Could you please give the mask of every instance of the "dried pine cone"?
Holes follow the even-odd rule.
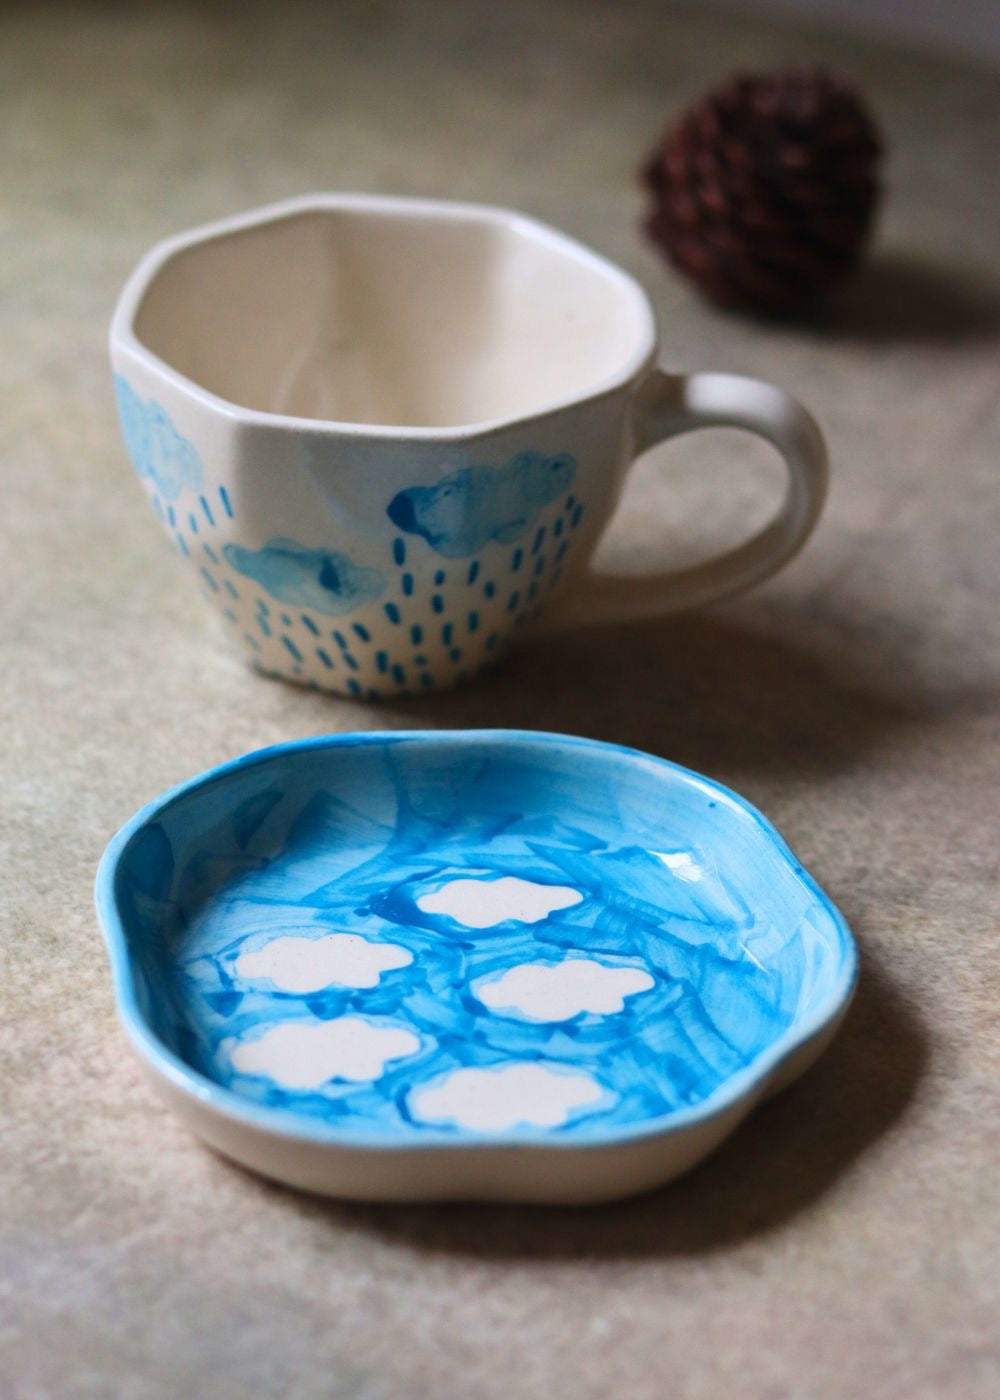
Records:
[[[676,266],[713,301],[757,311],[786,311],[830,289],[856,266],[871,228],[879,196],[878,169],[881,147],[878,130],[861,95],[847,81],[818,69],[798,68],[762,75],[737,75],[694,105],[668,132],[642,173],[655,202],[645,228]]]

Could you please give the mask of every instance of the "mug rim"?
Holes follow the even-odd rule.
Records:
[[[316,192],[278,201],[190,228],[154,244],[135,267],[119,297],[111,320],[109,342],[112,356],[121,351],[211,411],[235,422],[260,427],[293,429],[298,432],[368,438],[443,441],[466,440],[542,419],[554,413],[605,398],[638,381],[654,364],[659,336],[651,301],[641,284],[626,270],[573,237],[536,218],[507,207],[477,202],[378,194]],[[541,408],[466,424],[448,425],[394,425],[296,416],[255,409],[224,398],[180,372],[140,340],[135,329],[136,314],[155,279],[173,257],[184,250],[257,227],[308,213],[330,209],[409,214],[428,218],[487,221],[541,242],[610,278],[636,306],[640,323],[633,351],[619,370],[595,382],[586,392],[556,397]]]

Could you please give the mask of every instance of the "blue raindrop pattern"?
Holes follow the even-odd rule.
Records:
[[[178,432],[161,405],[143,402],[119,375],[115,383],[126,444],[163,526],[180,554],[194,564],[203,596],[214,605],[253,664],[268,675],[370,699],[443,687],[475,678],[501,658],[513,638],[539,617],[550,595],[559,587],[586,512],[574,484],[577,463],[570,455],[521,454],[502,469],[476,468],[455,474],[435,488],[413,488],[390,501],[386,519],[398,518],[403,528],[388,535],[384,558],[359,567],[345,555],[312,549],[281,538],[253,550],[228,537],[238,516],[237,502],[225,485],[210,486],[195,446]],[[332,629],[330,613],[345,614],[342,625]]]

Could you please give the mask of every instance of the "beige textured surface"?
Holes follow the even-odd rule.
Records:
[[[13,1396],[478,1397],[984,1397],[998,1394],[997,740],[1000,404],[996,146],[1000,80],[985,70],[656,3],[359,5],[8,7],[0,18],[2,587],[2,1013],[0,1017],[0,1391]],[[853,922],[863,953],[861,992],[837,1045],[803,1082],[761,1111],[713,1161],[667,1192],[596,1212],[367,1208],[318,1203],[260,1183],[203,1152],[149,1095],[116,1025],[90,891],[95,862],[112,829],[161,788],[244,749],[310,732],[403,723],[548,726],[628,742],[698,767],[739,788],[774,818]],[[220,635],[144,505],[117,438],[102,341],[114,294],[139,253],[164,232],[315,186],[450,194],[522,205],[625,262],[655,295],[672,364],[740,369],[775,378],[812,404],[830,435],[836,482],[821,533],[792,569],[748,598],[700,617],[567,638],[516,657],[492,680],[451,696],[371,710],[260,681],[215,647]],[[824,56],[866,81],[889,134],[893,191],[877,260],[834,318],[808,328],[760,328],[700,307],[638,242],[633,167],[669,110],[732,65]],[[771,465],[735,435],[713,434],[672,448],[673,474],[644,462],[621,517],[618,554],[655,560],[666,530],[681,555],[697,546],[684,512],[717,537],[762,505]]]

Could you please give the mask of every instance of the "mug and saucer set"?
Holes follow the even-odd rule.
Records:
[[[502,730],[337,734],[287,743],[223,764],[162,795],[121,828],[102,859],[96,893],[123,1023],[156,1087],[209,1144],[248,1167],[306,1189],[366,1199],[470,1198],[549,1202],[600,1201],[665,1183],[713,1149],[759,1101],[806,1069],[834,1033],[853,991],[857,954],[843,919],[764,818],[733,792],[658,757],[574,736]],[[659,616],[727,596],[770,576],[801,548],[819,516],[826,487],[826,449],[811,416],[781,389],[736,375],[661,369],[654,311],[633,277],[572,239],[515,211],[438,201],[331,194],[292,200],[170,238],[145,256],[122,292],[110,330],[114,385],[127,453],[162,524],[237,648],[265,674],[368,701],[445,688],[483,672],[523,636],[615,616],[617,584],[590,566],[633,460],[651,446],[700,427],[739,426],[771,441],[786,465],[786,490],[773,518],[756,536],[708,561],[642,580],[642,609]]]

